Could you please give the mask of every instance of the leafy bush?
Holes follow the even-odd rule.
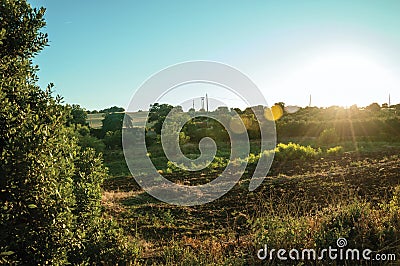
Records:
[[[104,140],[104,143],[108,149],[114,149],[121,148],[122,146],[122,132],[121,130],[118,130],[114,131],[108,131],[105,136],[103,142]]]
[[[292,214],[288,209],[280,208],[280,213],[269,213],[257,217],[252,224],[254,239],[255,244],[257,248],[266,244],[271,248],[301,248],[314,247],[318,249],[326,248],[330,246],[335,247],[338,238],[346,238],[348,247],[355,248],[368,248],[372,250],[384,250],[387,252],[398,253],[399,249],[397,244],[400,239],[400,186],[395,189],[394,194],[389,203],[376,206],[366,202],[357,200],[348,203],[344,203],[337,205],[331,205],[323,209],[311,214]]]
[[[69,261],[74,265],[80,264],[97,265],[117,265],[115,264],[125,265],[135,260],[141,252],[140,248],[131,240],[127,238],[122,230],[115,221],[107,219],[96,219],[93,224],[86,233],[87,235],[84,239],[83,245],[77,246],[69,252]]]
[[[321,144],[329,144],[336,143],[339,141],[339,137],[335,129],[333,128],[328,128],[330,129],[325,129],[321,132],[319,136],[318,141]]]
[[[90,130],[87,126],[83,126],[79,124],[72,125],[72,126],[76,134],[77,139],[78,138],[78,145],[84,148],[92,148],[97,152],[103,152],[105,148],[105,145],[103,141],[94,136],[90,135]]]
[[[327,150],[327,154],[330,155],[338,155],[342,153],[343,151],[343,147],[341,146],[337,146],[330,148]]]
[[[87,114],[86,110],[80,107],[79,105],[73,104],[72,106],[66,105],[66,108],[70,110],[68,110],[70,114],[67,118],[67,125],[73,124],[78,125],[87,125]]]
[[[83,126],[78,132],[74,132],[75,127],[67,127],[67,120],[71,115],[68,107],[62,106],[61,97],[52,97],[51,84],[45,91],[37,86],[36,67],[32,66],[32,57],[39,52],[47,43],[47,35],[39,31],[45,24],[43,17],[45,9],[32,9],[26,1],[16,1],[0,0],[1,26],[6,28],[0,31],[0,200],[0,263],[11,265],[63,265],[75,262],[82,264],[100,264],[104,262],[116,262],[125,255],[123,246],[125,240],[120,233],[116,233],[115,225],[109,225],[103,217],[100,201],[101,197],[101,185],[107,174],[101,158],[91,148],[83,149],[78,146],[77,134],[88,133]],[[91,253],[87,251],[96,248],[102,252]],[[92,238],[100,234],[98,241]]]
[[[227,166],[229,160],[221,157],[215,156],[213,160],[214,161],[205,161],[201,164],[196,165],[192,162],[191,168],[204,168],[207,164],[206,170],[210,170],[224,168]],[[177,164],[173,162],[169,161],[167,163],[167,167],[166,172],[169,173],[186,172],[185,168],[187,168],[182,164]]]
[[[122,130],[125,114],[123,113],[107,113],[102,121],[102,130],[104,134],[105,134],[110,131],[113,132]]]
[[[313,158],[317,156],[317,155],[321,153],[321,149],[315,149],[310,146],[304,146],[294,143],[289,143],[287,144],[279,143],[275,149],[275,158],[278,160],[290,160],[301,159],[301,160]]]
[[[366,246],[372,248],[373,243],[379,244],[376,224],[374,222],[373,215],[373,211],[371,207],[368,203],[363,203],[355,201],[355,202],[348,205],[338,207],[337,209],[333,208],[329,208],[329,213],[325,213],[325,215],[318,231],[315,237],[316,245],[321,247],[334,246],[336,245],[336,240],[340,237],[346,238],[349,243],[349,246],[355,247]]]
[[[307,247],[310,239],[310,233],[312,232],[312,228],[310,228],[310,217],[297,217],[289,215],[277,216],[279,215],[271,215],[256,219],[252,225],[257,247],[263,246],[266,244],[273,249],[277,247],[282,248]]]

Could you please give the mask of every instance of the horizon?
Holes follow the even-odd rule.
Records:
[[[374,102],[380,104],[387,103],[389,93],[394,104],[400,102],[400,31],[400,19],[397,15],[400,5],[399,1],[355,1],[350,3],[345,1],[257,2],[247,5],[240,2],[213,2],[189,3],[156,1],[147,3],[124,1],[117,5],[106,1],[86,2],[73,1],[63,2],[48,2],[41,0],[29,0],[33,7],[43,6],[47,9],[45,17],[48,26],[43,30],[49,34],[49,46],[34,59],[34,63],[39,65],[39,85],[44,88],[51,82],[55,84],[55,93],[62,95],[67,103],[81,105],[89,110],[102,109],[106,106],[120,105],[126,109],[133,94],[149,77],[171,65],[193,60],[207,60],[225,63],[243,72],[259,87],[269,105],[282,101],[288,105],[307,106],[309,95],[313,95],[313,104],[321,107],[336,106],[366,106]],[[204,94],[204,89],[193,88],[166,98],[173,106]],[[214,95],[216,99],[225,98],[227,105],[239,105],[238,99],[225,96],[226,92],[219,92]]]
[[[283,102],[278,102],[268,106],[262,106],[265,108],[269,108],[276,105],[279,105],[279,103],[284,103],[286,108],[297,108],[301,109],[310,108],[327,109],[332,108],[341,108],[345,110],[349,110],[354,106],[360,110],[364,110],[370,105],[374,104],[378,104],[382,110],[387,107],[383,107],[381,103],[373,102],[365,106],[359,106],[355,104],[348,106],[333,105],[327,106],[317,106],[313,105],[309,106],[287,105]],[[218,108],[227,106],[228,110],[239,108],[242,112],[247,108],[250,108],[260,106],[260,105],[246,107],[246,108],[232,107],[224,105],[216,106],[210,107],[208,112],[212,112],[217,111]],[[114,107],[120,107],[125,108],[121,106],[112,105],[104,108],[94,109],[89,110],[83,106],[79,106],[87,111],[91,112],[95,111],[99,112]],[[133,111],[129,111],[125,110],[122,112],[134,113],[143,112],[147,112],[150,110],[150,106],[148,109],[140,109]],[[191,107],[188,108],[180,105],[173,105],[171,106],[176,107],[181,106],[184,112],[188,112]],[[393,103],[386,108],[394,108],[400,104],[400,103]],[[207,111],[200,111],[203,109],[194,107],[196,112],[205,112]],[[294,111],[288,111],[288,113],[294,113],[298,110]],[[167,103],[155,102],[161,104],[169,104]],[[383,105],[386,104],[388,103],[383,103]]]

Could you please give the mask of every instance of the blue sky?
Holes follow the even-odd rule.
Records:
[[[29,0],[33,6],[43,6],[47,8],[46,17],[47,25],[44,31],[49,34],[50,44],[34,61],[40,66],[39,76],[42,87],[52,81],[56,86],[55,92],[63,96],[67,103],[76,103],[88,109],[100,109],[114,105],[126,107],[136,89],[149,77],[167,66],[190,60],[211,60],[228,64],[240,70],[251,78],[260,88],[269,104],[282,101],[289,105],[307,106],[310,93],[313,97],[313,104],[319,106],[339,105],[348,106],[354,103],[362,107],[372,102],[385,103],[390,92],[393,103],[400,103],[400,1],[224,1],[112,1],[94,0],[80,1],[74,0],[62,1]],[[191,87],[180,91],[179,97],[171,96],[163,99],[174,104],[201,96],[206,92],[211,96],[222,99],[224,93],[216,90]],[[225,96],[227,104],[243,107],[241,103],[229,96]]]

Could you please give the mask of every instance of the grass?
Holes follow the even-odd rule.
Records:
[[[105,113],[99,113],[95,114],[88,114],[87,117],[87,122],[88,122],[90,127],[93,128],[98,129],[102,127],[102,121],[104,118]]]
[[[105,113],[98,113],[94,114],[88,114],[87,117],[87,123],[88,121],[90,127],[93,128],[98,129],[102,127],[102,120],[104,119]],[[132,125],[135,126],[142,126],[145,122],[147,117],[148,111],[143,111],[141,112],[136,112],[130,113],[130,117],[132,118]]]
[[[138,263],[146,265],[252,265],[261,263],[256,256],[257,250],[265,244],[277,247],[324,247],[334,243],[339,236],[347,238],[350,247],[368,247],[375,251],[395,253],[399,258],[400,224],[400,189],[394,190],[399,184],[400,160],[397,154],[400,150],[394,143],[375,143],[365,142],[372,146],[357,152],[342,142],[343,152],[337,153],[336,142],[329,153],[325,147],[319,156],[310,156],[300,160],[295,159],[282,161],[275,160],[267,178],[259,188],[253,192],[246,190],[254,168],[249,167],[241,180],[232,190],[216,201],[200,206],[186,207],[169,205],[156,200],[140,189],[132,177],[121,175],[105,180],[104,189],[103,204],[107,212],[120,223],[128,234],[142,245],[142,253]],[[163,174],[171,181],[193,184],[206,180],[211,180],[217,176],[219,172],[211,171],[204,173],[177,173]],[[383,149],[384,145],[392,145],[392,149]],[[115,155],[108,157],[118,161],[119,157]]]

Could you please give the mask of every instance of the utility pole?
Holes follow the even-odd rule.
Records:
[[[204,97],[201,97],[201,109],[204,110]]]
[[[391,105],[391,95],[389,93],[389,102],[388,100],[389,107],[388,105],[389,109]]]
[[[310,93],[309,100],[309,107],[311,107],[312,101],[312,97]]]
[[[192,107],[194,111],[195,109],[195,103],[193,102],[195,102],[193,98],[192,103]]]
[[[209,108],[208,96],[206,92],[206,110],[208,114]]]

